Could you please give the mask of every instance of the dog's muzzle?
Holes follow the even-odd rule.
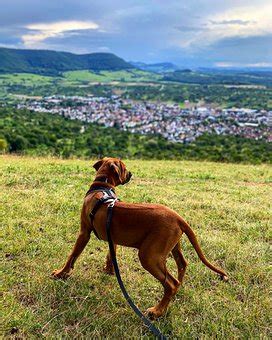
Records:
[[[125,184],[129,182],[132,176],[132,173],[129,171],[125,180],[122,184]]]

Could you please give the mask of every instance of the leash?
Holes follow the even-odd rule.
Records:
[[[138,308],[134,303],[127,292],[123,283],[120,273],[113,244],[113,242],[111,236],[110,228],[112,219],[113,212],[113,208],[117,199],[115,197],[108,206],[107,211],[106,229],[108,242],[112,261],[117,279],[118,283],[125,298],[133,310],[140,318],[148,328],[154,335],[157,338],[161,340],[167,340],[167,338],[161,333],[159,329],[154,326],[150,321]]]

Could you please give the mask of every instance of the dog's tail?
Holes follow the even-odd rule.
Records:
[[[220,275],[222,280],[227,281],[228,279],[227,274],[222,270],[216,267],[207,260],[199,244],[195,234],[194,232],[188,224],[187,222],[186,222],[182,219],[180,219],[181,223],[181,226],[180,226],[182,230],[187,236],[190,242],[194,248],[200,259],[206,266],[212,270]]]

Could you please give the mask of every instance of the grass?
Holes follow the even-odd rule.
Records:
[[[149,82],[161,80],[161,76],[157,74],[145,71],[134,69],[130,70],[114,71],[105,71],[95,72],[87,70],[72,71],[64,72],[62,77],[58,77],[44,76],[28,73],[0,74],[0,87],[15,85],[30,86],[30,87],[39,85],[49,85],[55,83],[65,86],[70,86],[74,85],[90,83],[95,82],[108,83],[116,81],[119,82]]]
[[[16,85],[33,86],[38,84],[40,85],[44,84],[45,85],[50,84],[54,79],[54,77],[44,76],[34,74],[26,73],[16,73],[14,74],[1,74],[0,77],[0,86],[11,85]]]
[[[123,298],[115,278],[107,276],[102,270],[108,245],[93,236],[77,263],[72,277],[66,281],[55,281],[48,278],[51,271],[63,264],[74,243],[79,226],[79,215],[83,197],[94,175],[92,161],[0,156],[1,188],[1,217],[4,257],[2,263],[4,278],[3,293],[4,337],[29,338],[127,338],[152,337],[131,310]],[[168,205],[181,214],[191,225],[197,233],[204,252],[210,260],[225,269],[231,278],[229,283],[221,282],[218,277],[200,262],[185,236],[182,241],[184,253],[189,262],[184,284],[178,293],[167,314],[155,323],[163,333],[171,338],[185,339],[194,338],[269,338],[269,282],[268,278],[269,224],[269,194],[271,198],[271,168],[267,165],[254,166],[182,161],[127,161],[127,166],[135,175],[131,183],[116,190],[122,200],[133,202],[157,202]],[[162,289],[159,283],[140,266],[136,250],[120,247],[118,251],[118,258],[124,283],[136,304],[143,310],[153,305],[162,296]],[[169,257],[168,266],[175,275],[176,271],[173,259]]]
[[[134,70],[110,71],[106,71],[94,72],[86,70],[65,72],[64,74],[65,80],[72,83],[77,82],[95,82],[108,83],[116,81],[117,82],[147,82],[156,81],[160,80],[160,76],[154,73],[133,69]]]
[[[130,70],[116,71],[105,71],[95,72],[87,70],[74,71],[64,72],[62,76],[43,76],[34,74],[26,73],[0,74],[0,100],[9,100],[10,104],[17,101],[16,95],[27,95],[31,96],[44,95],[63,94],[72,89],[76,90],[75,94],[79,94],[79,91],[86,95],[91,93],[89,86],[99,83],[107,85],[112,83],[125,84],[127,85],[136,83],[139,84],[143,83],[149,85],[160,81],[161,77],[160,75],[150,72],[134,69]]]
[[[17,95],[22,96],[26,94],[31,95],[35,95],[35,91],[40,87],[45,86],[53,86],[55,82],[59,81],[58,77],[43,76],[34,74],[26,73],[16,73],[12,74],[0,74],[0,101],[4,99],[5,105],[8,101],[10,103],[14,103],[18,101]],[[28,91],[25,90],[28,89]]]

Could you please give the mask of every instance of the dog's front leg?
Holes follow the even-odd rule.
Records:
[[[111,251],[109,251],[106,258],[106,263],[103,269],[106,273],[110,275],[114,275],[114,267],[112,262],[112,258],[110,252]],[[117,246],[115,243],[114,245],[114,251],[116,255],[116,253]]]
[[[58,270],[54,270],[51,274],[53,278],[64,279],[68,278],[71,274],[76,260],[82,252],[87,244],[90,238],[90,231],[88,227],[82,221],[81,224],[81,229],[73,249],[67,261],[63,267],[64,268],[62,268]]]

